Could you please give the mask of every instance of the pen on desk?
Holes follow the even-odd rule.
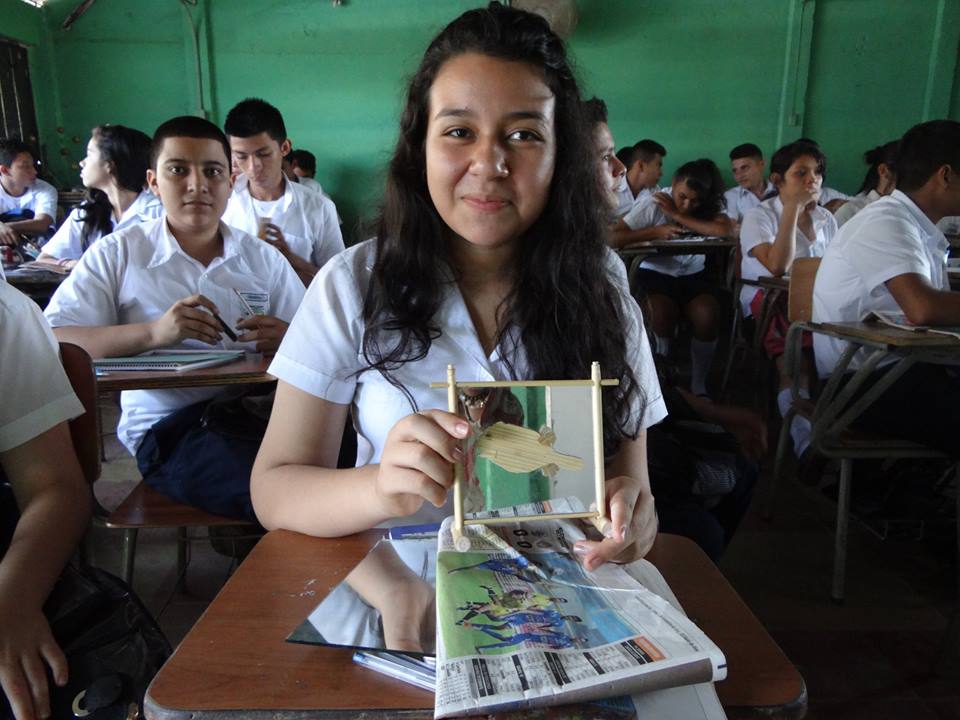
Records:
[[[228,336],[231,341],[237,341],[237,335],[225,322],[217,313],[212,313],[214,317],[217,321],[226,335]]]
[[[257,315],[239,290],[233,287],[233,291],[238,298],[241,304],[248,315],[254,317],[258,330],[261,329]]]

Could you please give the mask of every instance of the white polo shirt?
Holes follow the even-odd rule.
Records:
[[[763,198],[775,191],[774,185],[768,180],[759,198],[750,190],[737,185],[729,189],[724,193],[725,205],[725,214],[732,219],[741,222],[748,211],[760,205]]]
[[[642,188],[639,193],[635,196],[625,176],[621,178],[621,183],[617,191],[618,204],[612,218],[617,219],[622,217],[632,208],[634,204],[646,197],[661,191],[657,185],[650,188]]]
[[[883,197],[874,188],[867,193],[861,193],[849,198],[847,202],[839,208],[833,213],[839,227],[841,227],[855,215],[868,205]]]
[[[885,284],[889,280],[902,274],[920,274],[937,290],[948,291],[950,287],[946,271],[946,258],[949,246],[943,234],[906,194],[896,189],[892,194],[873,203],[847,222],[827,249],[815,279],[812,318],[814,322],[858,321],[871,311],[903,312]],[[845,348],[845,342],[814,333],[814,347],[818,373],[824,377],[831,374]],[[853,358],[849,369],[856,369],[863,360],[862,353]]]
[[[773,244],[777,234],[783,210],[783,203],[778,195],[761,203],[755,208],[747,212],[742,222],[740,235],[741,257],[741,278],[749,280],[756,280],[762,276],[770,276],[770,271],[750,252],[757,246],[763,244]],[[797,227],[795,258],[822,257],[827,246],[837,233],[837,224],[832,214],[817,204],[810,212],[815,237],[809,238]],[[753,286],[744,286],[741,295],[742,308],[745,317],[751,316],[750,303],[758,289]]]
[[[59,259],[78,260],[85,250],[82,235],[84,212],[78,207],[73,209],[55,234],[43,247],[43,252]],[[111,214],[112,232],[116,232],[129,226],[160,217],[164,213],[161,200],[148,190],[143,190],[124,212],[118,221],[114,221]],[[95,229],[88,238],[87,248],[103,235]]]
[[[850,196],[833,188],[822,186],[819,201],[819,205],[825,205],[834,200],[848,200]]]
[[[329,259],[345,248],[334,203],[326,196],[284,179],[284,194],[276,201],[261,204],[250,195],[247,177],[239,175],[222,220],[227,224],[255,237],[259,229],[259,216],[270,217],[270,222],[280,227],[292,252],[318,267],[322,267]],[[257,204],[269,209],[258,213]]]
[[[292,319],[304,295],[303,285],[283,256],[270,245],[221,223],[220,228],[223,238],[223,255],[216,258],[206,267],[186,254],[169,231],[165,217],[132,226],[103,238],[84,253],[79,262],[51,299],[45,313],[52,326],[111,326],[154,321],[164,314],[176,301],[197,293],[203,294],[217,306],[224,321],[231,325],[246,314],[233,289],[240,290],[255,312],[275,316],[286,321]],[[122,414],[117,435],[131,453],[135,453],[144,433],[158,421],[176,410],[214,396],[221,388],[208,388],[123,392],[121,398]],[[236,343],[221,335],[220,348],[254,350],[253,343]],[[206,348],[210,346],[194,340],[185,340],[181,347]]]
[[[352,405],[352,414],[358,433],[357,467],[379,462],[388,432],[402,418],[414,411],[404,394],[375,371],[369,370],[361,352],[364,334],[362,309],[375,258],[375,241],[370,240],[347,249],[328,264],[312,282],[306,296],[269,370],[271,374],[304,391],[334,403]],[[457,378],[462,381],[488,381],[529,377],[522,347],[509,365],[501,356],[499,347],[488,357],[483,350],[468,311],[456,283],[451,281],[435,321],[442,334],[433,340],[425,359],[404,364],[392,374],[411,394],[419,410],[448,408],[445,390],[429,389],[430,382],[446,380],[448,363],[455,365]],[[619,292],[624,309],[628,357],[642,390],[645,404],[632,407],[632,419],[645,428],[662,420],[666,413],[640,309],[629,293],[623,262],[609,249],[606,260],[611,279]],[[401,519],[404,524],[438,521],[451,513],[450,508],[438,509],[427,503],[413,516]],[[515,346],[507,340],[506,347]]]
[[[33,211],[35,217],[44,214],[50,217],[52,222],[56,221],[58,196],[57,188],[38,178],[25,191],[22,195],[16,197],[8,194],[0,183],[0,214],[16,210],[29,209]]]
[[[643,261],[639,267],[675,277],[689,275],[703,271],[705,264],[705,257],[701,254],[689,255],[667,255],[652,257]],[[667,224],[673,224],[672,220],[666,216],[654,201],[655,192],[639,199],[621,220],[632,230],[642,229]],[[658,191],[672,197],[672,187]]]
[[[60,361],[58,343],[36,303],[5,282],[0,282],[0,382],[3,388],[0,406],[0,453],[22,445],[60,423],[83,414],[84,408],[74,393]]]

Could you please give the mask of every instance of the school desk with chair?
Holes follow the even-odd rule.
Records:
[[[734,238],[706,237],[681,237],[676,239],[642,241],[625,246],[617,250],[618,255],[628,263],[628,279],[631,289],[635,289],[635,280],[636,274],[644,260],[656,255],[692,255],[728,252],[726,260],[728,270],[733,265],[733,254],[738,246],[738,241]],[[725,272],[724,276],[727,281],[731,281],[730,272]]]

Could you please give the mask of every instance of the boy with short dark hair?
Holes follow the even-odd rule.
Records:
[[[762,151],[758,146],[752,143],[744,143],[733,148],[729,154],[732,173],[738,185],[725,191],[726,214],[737,223],[741,223],[747,211],[756,207],[775,190],[773,184],[765,178],[765,163]]]
[[[303,297],[305,288],[277,250],[221,221],[231,190],[229,144],[218,127],[200,118],[185,115],[163,123],[154,135],[148,184],[164,205],[164,217],[129,227],[101,239],[86,252],[50,301],[45,313],[58,339],[83,346],[94,358],[134,355],[154,348],[211,346],[275,352]],[[124,391],[118,437],[136,459],[146,482],[171,498],[224,516],[255,520],[249,494],[250,471],[261,439],[228,437],[207,429],[202,422],[203,410],[221,387],[178,390]],[[239,332],[236,341],[224,339],[220,319]]]
[[[22,235],[45,235],[50,229],[56,217],[58,195],[54,187],[37,177],[37,160],[30,146],[15,138],[0,139],[0,245],[18,245]]]
[[[645,139],[633,144],[628,157],[629,163],[620,158],[626,169],[625,180],[619,191],[619,201],[615,217],[621,217],[637,202],[649,195],[655,194],[659,189],[658,183],[662,175],[662,164],[667,152],[662,145],[651,139]]]
[[[282,116],[275,107],[260,99],[250,98],[239,103],[228,113],[224,128],[229,139],[233,161],[240,172],[223,219],[228,224],[258,237],[279,249],[306,286],[330,257],[345,249],[334,203],[327,197],[287,180],[283,171],[283,158],[292,150]]]
[[[841,228],[826,250],[815,281],[812,319],[816,322],[858,321],[872,311],[893,311],[905,314],[910,323],[921,325],[960,325],[960,293],[951,291],[946,273],[948,242],[936,225],[943,217],[960,214],[960,123],[946,119],[921,123],[908,131],[899,143],[897,189],[859,212]],[[916,363],[885,391],[856,421],[863,428],[929,445],[958,458],[960,446],[956,441],[956,424],[960,410],[960,379],[943,365]],[[815,332],[814,347],[819,375],[832,374],[846,346],[843,342]],[[890,369],[890,364],[874,373],[873,383]],[[848,370],[859,368],[862,358],[854,357]]]

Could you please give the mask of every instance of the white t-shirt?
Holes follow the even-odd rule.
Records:
[[[270,217],[270,222],[280,227],[292,252],[318,267],[322,267],[330,258],[345,249],[334,203],[327,197],[284,179],[284,193],[269,210],[269,215],[257,213],[253,198],[249,191],[247,178],[240,174],[222,219],[225,223],[255,237],[258,233],[259,217]]]
[[[268,372],[303,391],[337,404],[352,404],[352,414],[358,434],[357,466],[379,462],[388,432],[400,419],[414,411],[404,394],[376,371],[368,370],[362,352],[364,329],[362,309],[375,257],[375,241],[370,240],[349,248],[334,259],[315,278]],[[507,364],[497,347],[488,358],[482,348],[469,313],[456,283],[451,282],[435,321],[443,333],[433,340],[426,358],[403,365],[392,374],[412,395],[419,409],[447,409],[446,391],[428,388],[431,381],[445,381],[448,363],[455,365],[458,381],[484,381],[525,378],[528,372],[523,350]],[[606,252],[610,277],[620,294],[626,320],[628,357],[642,389],[645,405],[632,407],[632,416],[643,429],[662,420],[666,413],[639,307],[629,294],[624,265],[611,250]],[[403,523],[437,522],[450,513],[450,508],[438,509],[428,503],[414,516],[402,519]]]
[[[58,193],[55,187],[38,178],[25,191],[22,195],[15,197],[7,193],[0,183],[0,213],[23,209],[29,209],[33,211],[35,217],[45,214],[51,218],[51,222],[55,221],[57,214]]]
[[[724,193],[725,205],[725,214],[732,219],[739,222],[742,221],[747,212],[761,204],[762,198],[775,191],[774,185],[768,180],[760,198],[750,190],[742,187],[738,185],[729,189]]]
[[[59,259],[78,260],[84,252],[82,235],[83,225],[83,213],[79,207],[73,209],[55,234],[43,247],[43,252]],[[158,218],[164,213],[161,200],[148,190],[143,190],[123,213],[119,221],[114,221],[111,214],[112,232],[116,232],[134,224]],[[87,248],[103,235],[95,230],[89,235]]]
[[[747,212],[742,222],[740,235],[741,255],[741,278],[748,280],[756,280],[762,276],[770,276],[770,271],[750,252],[757,246],[763,244],[773,244],[777,234],[783,210],[783,203],[778,195],[763,202],[756,208]],[[817,204],[810,212],[814,233],[814,238],[809,238],[797,227],[795,258],[822,257],[826,248],[837,232],[837,224],[831,213]],[[751,316],[750,303],[758,290],[753,286],[744,286],[741,295],[743,314],[747,317]]]
[[[0,453],[22,445],[60,423],[83,414],[84,408],[73,391],[59,358],[59,346],[39,308],[33,301],[5,282],[0,282],[0,385],[3,389],[0,404]]]
[[[132,226],[103,238],[84,253],[78,264],[52,297],[45,313],[52,326],[110,326],[154,321],[164,314],[176,301],[197,293],[203,294],[217,306],[225,322],[232,325],[246,314],[233,289],[239,290],[255,312],[271,315],[287,321],[293,317],[305,292],[301,282],[283,256],[273,246],[220,223],[224,252],[206,267],[185,253],[170,232],[164,217]],[[127,391],[121,395],[122,415],[118,429],[119,439],[134,454],[144,433],[158,421],[176,410],[214,396],[220,387],[186,389]],[[221,348],[254,350],[253,343],[236,343],[221,335]],[[181,347],[210,348],[199,341],[185,340]]]
[[[705,257],[701,254],[671,255],[658,256],[646,259],[641,264],[640,268],[651,270],[674,277],[690,275],[703,271],[705,264]],[[665,224],[673,224],[672,220],[666,216],[654,201],[654,192],[646,196],[638,197],[637,201],[623,218],[623,222],[632,230],[642,229]],[[668,188],[658,191],[672,197],[672,188]]]
[[[885,284],[891,278],[906,274],[922,274],[935,289],[945,291],[950,289],[946,268],[946,257],[949,247],[946,238],[912,200],[898,189],[891,194],[873,203],[847,222],[827,249],[817,274],[814,287],[812,318],[814,322],[858,321],[871,311],[903,312]],[[814,333],[814,348],[818,372],[823,377],[831,374],[845,348],[844,341]],[[850,369],[856,369],[862,360],[861,353],[851,361]]]
[[[838,227],[841,227],[856,214],[870,204],[883,197],[874,189],[865,194],[861,193],[849,198],[847,202],[839,208],[834,214]]]

